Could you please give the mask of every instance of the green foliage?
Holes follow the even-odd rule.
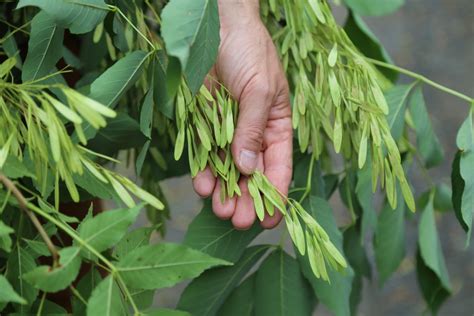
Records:
[[[41,10],[33,19],[31,22],[31,28],[32,30],[28,44],[28,54],[25,60],[22,71],[22,81],[25,82],[32,80],[36,80],[48,74],[54,67],[61,57],[61,52],[64,30],[56,24],[52,18],[48,14]]]
[[[162,14],[163,24],[162,36],[166,45],[168,55],[173,56],[178,58],[188,81],[189,87],[194,94],[198,91],[205,77],[212,66],[216,58],[220,40],[219,35],[219,20],[217,4],[217,0],[186,0],[182,1],[173,1],[164,9]]]
[[[377,221],[377,225],[374,238],[375,238],[375,247],[374,247],[377,266],[380,277],[380,282],[384,283],[398,267],[405,256],[405,224],[404,220],[405,212],[405,205],[399,201],[397,203],[397,207],[394,211],[389,205],[385,205],[380,214]]]
[[[65,288],[76,278],[80,268],[81,262],[80,257],[79,259],[80,248],[76,247],[66,247],[59,251],[60,260],[58,267],[40,266],[22,275],[25,280],[36,288],[46,292],[56,292]]]
[[[69,28],[72,33],[85,33],[89,32],[104,19],[108,8],[103,0],[84,0],[73,2],[65,0],[20,0],[17,8],[22,8],[26,6],[36,6],[40,8],[54,19],[58,25],[67,28]]]
[[[390,0],[378,1],[375,3],[369,0],[344,0],[344,3],[350,8],[359,14],[364,15],[375,15],[375,16],[388,14],[396,10],[404,4],[405,0]]]
[[[156,289],[171,286],[183,280],[195,277],[202,273],[204,270],[217,265],[228,265],[229,263],[223,260],[211,257],[205,254],[181,245],[161,243],[160,244],[143,246],[135,249],[121,258],[117,265],[117,270],[123,278],[125,283],[129,285],[133,288],[152,289]]]
[[[117,315],[126,315],[123,304],[122,299],[119,288],[116,282],[112,276],[108,276],[98,284],[91,294],[87,306],[87,315],[104,315],[108,316]]]
[[[303,276],[299,268],[297,260],[281,250],[274,250],[265,260],[260,267],[256,275],[255,286],[255,300],[259,303],[255,305],[255,315],[310,315],[314,307],[314,299],[308,282]]]
[[[451,292],[451,286],[447,269],[441,247],[435,221],[435,215],[433,205],[433,194],[431,194],[425,206],[419,222],[418,250],[417,261],[417,273],[423,295],[428,303],[429,309],[435,314],[443,302]]]
[[[269,246],[261,245],[263,246],[255,246],[247,248],[238,261],[233,266],[220,268],[207,271],[197,278],[192,281],[186,288],[182,295],[178,304],[178,308],[189,312],[194,315],[215,315],[225,300],[240,281],[265,254]]]
[[[249,230],[244,232],[236,230],[230,222],[220,220],[213,214],[210,201],[207,201],[199,214],[195,217],[193,221],[189,226],[183,243],[188,246],[208,254],[214,257],[233,262],[240,258],[248,245],[262,230],[259,225],[255,225]],[[232,244],[232,247],[227,246]]]
[[[74,315],[144,315],[172,316],[199,315],[311,315],[317,300],[335,315],[355,315],[363,291],[364,279],[377,279],[381,287],[407,257],[412,260],[405,234],[405,226],[418,219],[416,270],[420,290],[430,312],[435,314],[453,292],[436,223],[438,217],[450,216],[451,208],[471,241],[474,198],[474,133],[472,117],[473,99],[394,65],[383,46],[366,25],[360,15],[384,15],[402,6],[403,0],[378,1],[354,0],[343,1],[351,11],[343,28],[337,24],[326,1],[261,0],[261,16],[276,45],[291,88],[295,137],[294,175],[289,197],[283,196],[259,171],[247,179],[258,218],[281,211],[286,225],[280,245],[258,245],[257,237],[263,231],[258,222],[247,231],[237,231],[230,222],[215,218],[209,199],[189,226],[182,244],[152,242],[155,230],[164,235],[170,212],[159,181],[187,174],[194,175],[208,166],[221,183],[222,198],[240,195],[239,180],[243,177],[235,166],[230,149],[238,116],[238,104],[224,87],[212,92],[202,84],[215,62],[220,42],[218,0],[125,1],[81,0],[20,0],[17,4],[1,3],[0,12],[8,29],[0,40],[0,314],[65,314],[70,306]],[[437,179],[426,181],[416,196],[420,216],[406,211],[416,209],[408,169],[430,175],[428,170],[443,163],[445,155],[430,118],[429,105],[424,102],[422,85],[426,83],[469,102],[471,109],[456,138],[457,151],[452,165],[451,186]],[[152,307],[155,290],[173,286],[185,280],[191,280],[180,297],[177,310]],[[337,190],[347,211],[347,220],[341,228],[329,202]],[[138,179],[132,180],[113,170],[119,162],[135,168]],[[97,199],[110,200],[117,205],[115,209],[97,213]],[[56,302],[50,294],[64,289],[70,295],[66,302]],[[144,207],[151,226],[135,227]],[[399,72],[417,79],[411,83],[396,84]],[[283,246],[288,236],[293,241],[295,256]],[[374,252],[377,273],[373,273],[368,254]],[[83,204],[83,215],[75,211],[74,201]],[[381,199],[373,199],[379,186]]]

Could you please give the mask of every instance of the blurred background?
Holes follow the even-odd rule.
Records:
[[[433,80],[470,96],[474,96],[474,0],[407,0],[404,6],[394,14],[381,17],[369,17],[363,18],[385,47],[396,64],[424,75]],[[371,282],[365,282],[362,302],[359,307],[359,315],[421,315],[426,307],[417,286],[414,255],[417,237],[416,230],[417,220],[408,222],[407,233],[407,248],[408,258],[404,260],[392,278],[380,289],[376,276]],[[454,292],[452,297],[441,307],[439,315],[459,316],[474,315],[474,246],[464,250],[465,234],[453,214],[449,213],[437,218],[438,229]],[[433,124],[446,152],[446,160],[444,164],[432,170],[431,174],[434,179],[450,183],[451,164],[456,149],[455,135],[468,110],[467,103],[425,85],[424,93],[427,106],[432,115]],[[168,224],[167,241],[181,242],[188,225],[201,208],[201,202],[192,189],[191,182],[188,177],[166,180],[162,187],[171,207],[172,220]],[[155,305],[174,307],[185,284],[174,288],[158,291],[155,301]],[[279,242],[279,229],[262,233],[256,242]],[[336,196],[332,204],[338,220],[342,223],[346,217],[346,211]],[[420,175],[415,173],[410,175],[418,193],[424,191],[423,182]],[[343,22],[347,13],[343,7],[335,7],[334,11],[338,21]],[[314,315],[332,315],[322,306],[318,306]],[[408,78],[400,77],[401,82],[408,81]],[[368,252],[373,264],[373,253]],[[142,218],[141,225],[147,220]]]

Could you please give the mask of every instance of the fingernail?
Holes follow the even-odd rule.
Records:
[[[240,153],[239,160],[239,164],[242,169],[244,169],[243,171],[247,172],[248,173],[252,173],[255,169],[257,165],[257,154],[254,152],[247,150],[241,150]]]

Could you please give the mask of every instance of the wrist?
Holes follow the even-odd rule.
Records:
[[[220,19],[221,29],[225,30],[231,28],[235,26],[240,26],[243,24],[250,24],[260,22],[259,4],[259,0],[218,0],[219,15]]]

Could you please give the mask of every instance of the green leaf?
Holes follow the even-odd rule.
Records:
[[[178,244],[162,243],[158,244],[143,246],[134,250],[123,257],[117,264],[117,269],[126,284],[131,287],[142,289],[154,289],[168,287],[173,285],[185,279],[196,277],[208,268],[219,265],[228,265],[229,263],[223,260],[211,257],[203,253]]]
[[[54,316],[61,316],[68,315],[68,313],[65,309],[65,308],[53,302],[46,299],[43,303],[41,313],[41,315]],[[38,311],[40,306],[40,300],[37,300],[33,306],[32,309],[36,311]]]
[[[404,220],[405,208],[406,207],[401,194],[397,195],[397,205],[396,209],[392,209],[390,205],[386,203],[379,216],[377,222],[374,239],[374,243],[375,259],[379,275],[380,284],[383,284],[398,267],[405,255],[405,224]]]
[[[121,150],[139,147],[145,143],[146,138],[140,129],[138,122],[130,117],[129,115],[119,112],[116,117],[108,120],[107,122],[107,126],[98,130],[96,136],[88,142],[88,148],[94,151],[105,155],[112,156]]]
[[[128,228],[135,220],[143,206],[144,205],[138,205],[130,209],[122,209],[106,211],[86,220],[81,223],[78,229],[78,233],[81,238],[93,248],[100,252],[109,248],[118,242],[126,233]]]
[[[151,134],[153,117],[153,113],[154,99],[153,101],[154,91],[153,87],[152,85],[144,97],[140,113],[140,129],[143,134],[144,135],[148,138],[151,138]],[[154,82],[151,83],[154,84]]]
[[[168,55],[176,57],[180,60],[181,66],[187,78],[189,87],[193,93],[196,93],[202,84],[205,77],[216,60],[220,41],[219,32],[219,17],[217,4],[217,0],[173,0],[168,3],[164,9],[162,15],[162,34],[166,47]]]
[[[38,294],[38,290],[36,289],[22,278],[24,274],[36,268],[36,264],[32,256],[24,249],[17,245],[9,257],[7,263],[7,268],[6,277],[17,293],[27,301],[27,305],[21,305],[16,309],[20,313],[28,313],[30,310],[30,306],[32,305]]]
[[[16,67],[21,70],[23,65],[22,62],[20,55],[18,53],[19,51],[18,46],[13,35],[9,30],[4,36],[2,45],[1,45],[6,54],[9,58],[15,57],[16,61]]]
[[[27,304],[27,301],[17,294],[10,283],[8,281],[3,275],[0,275],[0,303],[6,303],[10,302],[22,304]]]
[[[473,116],[473,111],[471,110],[469,114],[465,120],[462,124],[457,134],[456,139],[456,143],[459,149],[464,152],[467,151],[474,150],[474,139]]]
[[[59,262],[60,266],[56,268],[53,268],[49,266],[40,266],[30,271],[23,275],[24,279],[35,287],[46,292],[56,292],[65,288],[73,282],[77,276],[81,265],[81,261],[79,256],[80,248],[76,247],[66,247],[59,251],[60,258]]]
[[[252,274],[252,275],[248,277],[238,286],[234,289],[222,305],[217,315],[236,316],[250,316],[254,315],[255,299],[254,300],[255,294],[254,290],[256,274]]]
[[[469,245],[471,233],[472,233],[472,225],[474,209],[474,168],[472,167],[474,164],[474,130],[472,120],[472,111],[471,111],[459,130],[457,136],[456,142],[459,149],[458,153],[456,154],[452,169],[452,187],[453,191],[452,200],[456,216],[467,233],[467,237],[466,246]]]
[[[142,51],[135,51],[122,58],[109,68],[91,84],[89,97],[111,108],[114,108],[120,99],[128,89],[132,87],[142,73],[144,63],[145,63],[149,55]]]
[[[356,315],[358,314],[357,310],[360,303],[362,299],[363,284],[363,280],[361,276],[359,275],[355,275],[353,280],[351,293],[350,300],[350,314],[352,315]]]
[[[406,103],[408,96],[414,85],[412,84],[410,85],[398,85],[394,87],[385,93],[385,97],[387,101],[389,108],[389,113],[387,119],[393,137],[395,141],[399,140],[403,133],[405,120],[404,122],[405,115]]]
[[[315,160],[312,172],[310,176],[311,186],[311,195],[318,196],[322,198],[330,196],[332,193],[332,189],[331,191],[328,185],[326,189],[325,179],[323,179],[320,162]],[[309,167],[311,163],[312,157],[311,155],[305,155],[302,157],[295,156],[295,165],[293,177],[295,184],[294,186],[298,188],[305,188],[307,184],[307,180],[309,175]],[[301,198],[301,196],[296,196],[293,198],[297,199]],[[337,178],[336,181],[337,184]]]
[[[87,168],[84,168],[84,171],[82,175],[75,174],[73,177],[75,183],[80,187],[85,190],[93,197],[97,197],[106,200],[111,199],[117,202],[122,201],[115,191],[109,183],[105,183],[96,178]],[[83,195],[80,196],[83,197]]]
[[[144,310],[149,308],[153,305],[155,293],[157,291],[153,290],[133,289],[131,291],[131,296],[132,296],[135,303],[140,310]]]
[[[62,53],[64,60],[66,63],[74,68],[79,69],[82,67],[82,62],[70,49],[65,46],[64,45],[62,49],[63,49]]]
[[[141,227],[130,232],[125,235],[116,245],[114,251],[114,255],[119,259],[121,258],[130,252],[135,249],[149,244],[150,237],[155,228],[153,227]]]
[[[303,276],[300,270],[297,260],[290,256],[281,249],[277,249],[265,259],[256,274],[255,287],[255,315],[311,315],[314,307],[314,295],[308,282]]]
[[[242,254],[247,246],[263,229],[257,224],[246,231],[237,231],[230,221],[223,221],[217,218],[212,211],[212,206],[210,200],[206,200],[201,212],[197,215],[189,226],[184,239],[184,244],[190,247],[208,254],[214,257],[223,259],[234,263]]]
[[[16,64],[16,58],[14,57],[10,57],[3,61],[0,65],[0,78],[2,78],[3,79],[6,75],[10,73],[13,68]]]
[[[357,227],[358,226],[354,225],[348,228],[344,231],[343,238],[343,244],[344,252],[350,265],[354,270],[357,275],[362,275],[368,278],[372,277],[371,276],[371,268],[363,242]]]
[[[28,247],[25,249],[29,252],[32,252],[35,258],[39,257],[40,256],[49,256],[50,254],[48,249],[45,243],[41,241],[35,240],[31,240],[24,238],[23,239],[24,240]]]
[[[350,315],[349,303],[353,277],[353,270],[349,267],[342,273],[330,269],[328,272],[330,283],[323,280],[315,278],[310,266],[307,256],[301,256],[299,254],[297,258],[300,264],[303,274],[310,283],[318,300],[326,306],[330,311],[336,315]],[[343,254],[342,236],[336,224],[331,207],[327,201],[319,197],[310,196],[303,205],[304,209],[308,211],[318,222],[324,228],[333,244],[334,244],[341,254]]]
[[[167,60],[166,55],[163,50],[159,50],[155,56],[152,70],[153,74],[154,87],[153,94],[154,102],[158,110],[170,119],[174,119],[175,112],[174,107],[174,98],[177,92],[177,88],[181,82],[181,71],[179,67],[179,60],[174,62],[178,64],[175,66],[173,60],[177,59],[172,57]],[[174,78],[176,76],[179,78]]]
[[[422,212],[419,223],[419,228],[418,243],[421,257],[425,265],[434,272],[444,288],[449,292],[451,287],[449,277],[444,259],[436,226],[433,204],[433,198],[431,197],[427,202]]]
[[[418,151],[423,161],[426,168],[430,168],[440,164],[444,159],[444,152],[439,140],[434,131],[431,122],[425,103],[423,96],[422,87],[419,85],[415,87],[409,99],[409,109],[414,125],[416,133],[416,139]]]
[[[87,315],[90,316],[100,315],[102,316],[106,316],[127,315],[126,311],[124,310],[122,298],[120,290],[113,277],[109,275],[108,277],[101,281],[93,291],[88,301],[87,308]]]
[[[27,6],[36,6],[40,8],[53,18],[55,22],[66,28],[69,28],[72,33],[86,33],[92,31],[105,17],[108,11],[108,8],[103,0],[82,0],[78,1],[62,0],[20,0],[17,9]]]
[[[101,281],[102,279],[100,273],[95,268],[91,267],[87,274],[83,275],[80,279],[79,283],[77,284],[76,289],[84,300],[88,301],[90,297],[92,292]],[[75,296],[72,296],[72,309],[75,315],[85,315],[86,313],[87,305],[82,301]]]
[[[22,77],[22,81],[24,82],[38,79],[48,74],[55,69],[55,65],[62,56],[63,29],[57,26],[53,19],[49,15],[44,12],[40,12],[31,20],[31,30],[28,45],[28,53],[23,66]]]
[[[378,39],[372,32],[367,25],[359,15],[351,11],[344,25],[344,29],[351,40],[364,55],[370,58],[375,59],[389,63],[394,63],[388,53]],[[396,71],[381,67],[376,68],[391,81],[394,82],[398,79],[398,74]]]
[[[361,226],[360,231],[361,243],[367,235],[369,231],[373,231],[375,229],[377,221],[376,213],[375,209],[373,205],[374,194],[372,191],[372,164],[370,155],[368,155],[367,160],[363,168],[357,172],[357,182],[356,186],[355,193],[357,200],[360,205],[361,213],[359,216],[361,217]]]
[[[450,187],[444,183],[440,183],[436,185],[435,189],[434,206],[435,210],[443,212],[453,210],[452,197],[452,192],[451,187]]]
[[[185,289],[178,303],[177,307],[182,310],[187,311],[194,315],[199,315],[206,316],[215,315],[224,301],[239,282],[250,270],[256,263],[268,250],[268,246],[264,246],[260,245],[247,248],[239,261],[232,266],[212,269],[205,272],[200,276],[192,281]]]
[[[3,169],[2,167],[2,171],[5,175],[6,176],[11,179],[17,179],[22,177],[26,177],[35,178],[34,174],[16,157],[12,155],[9,155],[6,160]]]
[[[416,270],[418,282],[421,292],[432,314],[436,315],[439,308],[450,295],[451,291],[443,286],[440,280],[434,272],[426,265],[421,256],[419,248],[416,255]]]
[[[14,229],[5,224],[4,222],[0,220],[0,249],[2,249],[6,251],[6,252],[10,252],[11,251],[12,241],[10,235],[10,234],[14,233]]]
[[[144,65],[150,55],[142,51],[134,51],[119,60],[91,83],[89,97],[111,108],[114,108],[122,97],[135,83],[141,75]],[[94,137],[96,132],[90,124],[83,123],[83,128],[86,139],[90,139]],[[74,139],[78,139],[74,133]]]
[[[135,169],[136,175],[141,175],[142,168],[148,153],[149,147],[150,149],[151,140],[147,140],[142,147],[136,159],[135,165]]]
[[[363,15],[372,15],[374,16],[385,15],[397,10],[404,4],[405,0],[386,0],[382,1],[362,0],[344,0],[344,3],[350,8],[357,13]]]
[[[190,316],[192,315],[188,313],[183,311],[168,309],[164,308],[161,308],[146,312],[145,311],[144,315],[149,316]]]

